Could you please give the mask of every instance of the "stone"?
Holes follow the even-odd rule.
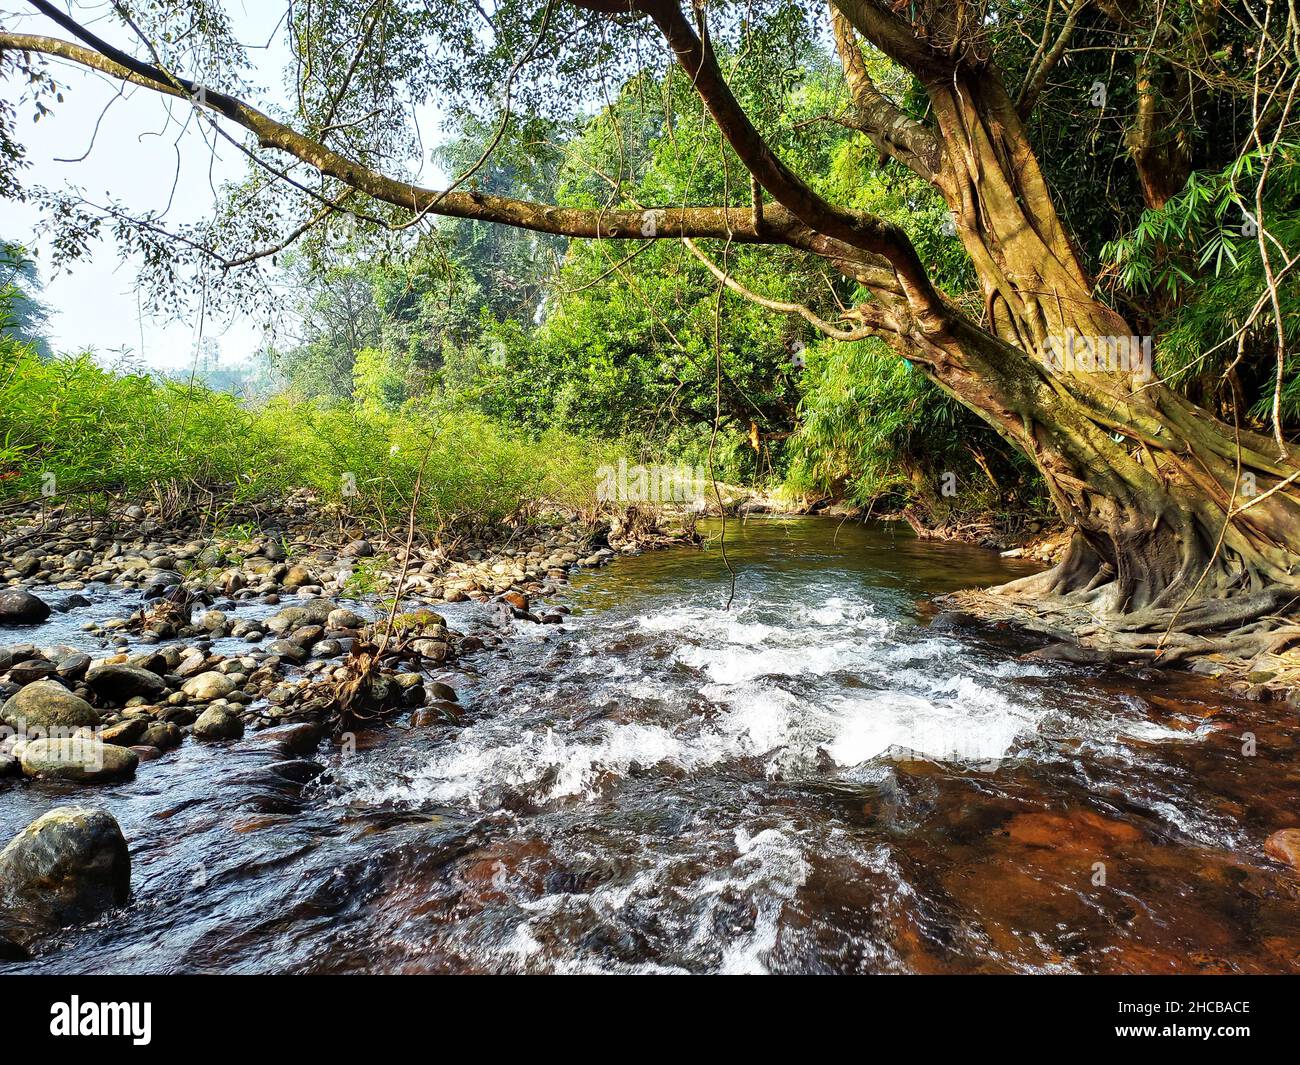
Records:
[[[281,582],[284,588],[295,589],[316,583],[315,578],[304,565],[293,565],[288,571]]]
[[[1290,865],[1295,871],[1300,872],[1300,828],[1290,828],[1277,831],[1270,835],[1264,843],[1264,849],[1266,854],[1278,861]]]
[[[57,672],[56,664],[44,658],[34,658],[14,665],[9,672],[9,679],[20,686],[24,686],[49,677]]]
[[[128,749],[82,737],[36,739],[27,743],[22,752],[21,761],[24,774],[39,779],[53,779],[92,784],[112,782],[132,777],[139,762],[137,756]]]
[[[432,681],[425,684],[425,688],[431,699],[453,702],[458,702],[458,698],[455,690],[449,685],[442,682]]]
[[[29,578],[40,569],[40,558],[32,552],[25,552],[12,559],[12,566],[21,578]]]
[[[267,645],[267,651],[298,664],[305,662],[309,656],[309,652],[300,645],[289,640],[281,639],[273,641]]]
[[[1142,832],[1133,825],[1103,817],[1089,810],[1074,809],[1061,814],[1046,812],[1025,813],[1013,817],[1001,831],[1015,842],[1028,846],[1072,852],[1107,853],[1118,847],[1138,842],[1144,838]]]
[[[293,628],[305,623],[324,624],[330,615],[337,607],[335,603],[327,599],[316,597],[303,599],[296,607],[303,612],[300,619],[295,622]]]
[[[512,590],[504,593],[500,599],[518,610],[528,612],[530,605],[530,601],[528,596],[521,592]]]
[[[92,662],[88,654],[80,652],[73,652],[59,657],[56,662],[57,673],[63,678],[74,681],[83,678]]]
[[[929,627],[936,631],[954,631],[973,627],[979,623],[973,614],[961,611],[943,611],[935,616],[932,620]]]
[[[47,812],[23,829],[0,853],[0,907],[7,917],[0,926],[0,941],[7,938],[25,948],[40,935],[60,927],[89,920],[113,908],[126,905],[130,896],[130,861],[127,843],[115,819],[104,810],[64,805]]]
[[[307,611],[302,607],[289,606],[282,609],[266,620],[265,625],[267,630],[278,634],[282,634],[302,625],[308,623]]]
[[[213,671],[208,671],[186,680],[181,690],[192,699],[203,702],[210,701],[227,696],[236,689],[238,683],[226,675]]]
[[[174,723],[167,721],[160,721],[149,724],[136,743],[132,745],[132,749],[138,746],[142,746],[154,748],[161,752],[178,747],[182,739],[180,730]]]
[[[137,743],[150,723],[146,717],[132,717],[105,728],[99,734],[99,738],[102,742],[119,746],[130,747]]]
[[[207,656],[201,653],[195,653],[182,659],[175,670],[176,676],[187,679],[197,676],[207,671],[208,661]]]
[[[115,663],[96,663],[89,668],[85,676],[86,683],[97,697],[111,703],[121,703],[138,696],[150,699],[160,696],[166,689],[165,681],[156,672],[137,666]]]
[[[197,740],[208,741],[237,739],[243,736],[244,728],[242,721],[232,710],[224,706],[211,706],[204,711],[192,725],[192,734]]]
[[[442,662],[447,658],[448,652],[447,642],[430,639],[417,639],[410,642],[409,648],[422,657],[437,662]]]
[[[326,734],[325,726],[316,722],[302,722],[268,728],[257,733],[240,747],[259,748],[271,748],[286,758],[298,758],[314,754]]]
[[[323,637],[324,629],[320,624],[308,624],[294,630],[288,639],[302,648],[308,648]]]
[[[359,629],[366,624],[365,619],[355,612],[344,608],[339,608],[330,612],[326,620],[326,628],[330,630],[353,629]]]
[[[1109,662],[1112,656],[1107,652],[1074,644],[1064,643],[1053,643],[1020,656],[1020,660],[1037,661],[1059,661],[1077,664],[1097,664]]]
[[[23,589],[6,589],[0,592],[0,626],[38,624],[45,621],[50,616],[51,610],[47,604],[31,593]]]
[[[61,684],[52,680],[40,680],[24,687],[0,707],[0,718],[13,727],[30,732],[37,729],[47,731],[54,728],[67,729],[99,725],[100,715],[88,702],[71,692]]]

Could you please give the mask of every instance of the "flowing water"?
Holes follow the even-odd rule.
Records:
[[[1296,714],[1280,704],[1232,703],[1193,677],[1151,678],[1018,658],[1032,646],[1019,637],[930,632],[919,602],[934,592],[1006,579],[1027,570],[979,549],[919,543],[894,531],[812,519],[768,519],[727,527],[736,598],[719,550],[678,549],[623,559],[574,581],[565,628],[517,623],[505,649],[481,654],[453,676],[466,711],[460,724],[368,734],[350,757],[322,748],[323,775],[251,738],[230,749],[191,744],[141,768],[135,782],[93,793],[26,784],[0,788],[0,840],[55,803],[91,798],[116,814],[132,846],[134,901],[94,925],[62,932],[36,959],[0,971],[489,972],[1240,972],[1300,970],[1300,892],[1296,876],[1265,858],[1260,843],[1275,829],[1300,824]],[[461,628],[485,623],[490,611],[473,605],[447,610]]]

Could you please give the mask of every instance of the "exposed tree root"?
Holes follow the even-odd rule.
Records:
[[[1116,609],[1119,583],[1112,566],[1073,550],[1056,567],[995,588],[959,591],[938,600],[943,606],[970,614],[987,623],[1001,623],[1098,654],[1078,657],[1080,661],[1140,662],[1164,668],[1193,668],[1199,672],[1253,678],[1272,687],[1290,687],[1300,683],[1300,596],[1293,588],[1274,585],[1251,590],[1250,583],[1216,573],[1202,585],[1217,591],[1234,582],[1242,589],[1211,597],[1187,594],[1158,597],[1171,605],[1153,605],[1134,610]]]

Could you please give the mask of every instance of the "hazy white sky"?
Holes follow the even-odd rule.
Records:
[[[186,105],[168,101],[143,89],[127,87],[118,100],[119,84],[66,63],[51,63],[51,71],[64,88],[65,103],[34,125],[28,112],[20,112],[19,130],[32,165],[24,172],[24,184],[52,187],[77,186],[96,203],[114,197],[133,210],[160,209],[169,204],[165,220],[172,225],[196,221],[210,213],[220,183],[243,173],[243,157],[231,144],[219,142],[215,154]],[[0,200],[0,237],[32,248],[45,286],[43,298],[54,312],[48,328],[56,352],[91,350],[110,359],[121,350],[156,367],[188,366],[199,334],[197,313],[180,322],[142,317],[134,285],[138,266],[130,259],[123,260],[111,237],[96,245],[90,256],[56,276],[50,271],[49,252],[36,232],[38,213],[33,206]],[[241,315],[228,320],[205,319],[202,336],[218,341],[224,365],[245,360],[263,344],[261,324]],[[286,5],[271,0],[234,0],[228,6],[242,41],[265,45],[282,16]],[[18,0],[0,0],[0,23],[8,29],[66,37],[68,33]],[[99,34],[139,54],[106,14],[107,3],[89,2],[71,5],[75,16]],[[278,86],[285,57],[275,41],[272,50],[250,51],[258,67],[254,78],[265,87]]]

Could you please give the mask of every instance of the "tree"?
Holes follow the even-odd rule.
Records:
[[[338,1],[292,9],[288,46],[296,61],[295,99],[280,118],[246,100],[244,82],[212,58],[243,55],[226,19],[211,4],[115,10],[145,51],[144,59],[112,45],[51,4],[31,1],[69,36],[0,33],[0,55],[29,73],[38,55],[60,59],[195,105],[221,127],[247,130],[254,171],[220,224],[187,236],[190,253],[230,271],[254,264],[341,211],[393,232],[434,216],[470,219],[572,238],[717,241],[701,255],[721,287],[842,341],[876,335],[1031,458],[1075,539],[1061,565],[1009,592],[1049,598],[1081,617],[1104,616],[1122,646],[1171,656],[1207,646],[1185,633],[1241,625],[1272,614],[1300,588],[1300,469],[1275,416],[1272,438],[1219,418],[1147,373],[1137,329],[1097,293],[1079,235],[1070,233],[1033,141],[1035,111],[1068,73],[1075,33],[1106,40],[1133,88],[1125,145],[1147,205],[1159,208],[1184,183],[1195,159],[1197,127],[1189,101],[1210,99],[1214,131],[1236,129],[1238,145],[1264,155],[1255,186],[1237,190],[1237,205],[1254,220],[1266,283],[1257,305],[1277,307],[1276,283],[1296,259],[1273,239],[1261,210],[1272,160],[1288,143],[1297,88],[1297,26],[1272,4],[1190,0],[1151,6],[1136,0],[1075,0],[1067,6],[957,0],[832,0],[829,17],[852,105],[834,118],[870,140],[882,166],[903,166],[943,198],[982,292],[982,307],[963,306],[944,293],[903,226],[826,196],[773,146],[773,115],[743,106],[732,84],[746,80],[745,64],[721,65],[715,33],[745,33],[750,17],[786,22],[802,17],[800,4],[695,5],[689,14],[674,0],[578,0],[568,3],[503,0],[488,13],[478,5]],[[713,203],[628,204],[616,174],[607,204],[568,208],[476,189],[473,163],[444,191],[421,187],[401,172],[414,140],[399,85],[416,95],[443,89],[477,101],[497,100],[503,137],[513,111],[573,110],[604,81],[656,62],[664,46],[705,107],[736,171],[727,197]],[[738,244],[780,245],[820,258],[860,287],[862,301],[832,316],[755,291],[731,271],[725,250]],[[272,234],[255,206],[295,188],[299,213]],[[150,249],[163,246],[155,221],[116,214],[112,223]],[[94,228],[96,217],[63,203],[67,247]],[[871,70],[881,56],[906,74],[902,93],[882,92]],[[36,76],[31,93],[45,99],[53,87]],[[1285,336],[1278,332],[1276,359],[1285,362]]]
[[[49,311],[40,299],[42,284],[35,265],[21,246],[0,239],[0,291],[5,297],[8,314],[3,328],[19,341],[30,344],[41,358],[48,359],[53,355],[44,330],[49,318]]]

